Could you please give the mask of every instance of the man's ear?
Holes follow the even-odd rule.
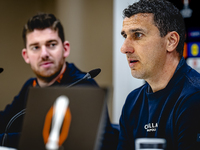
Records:
[[[70,45],[68,41],[66,41],[63,43],[64,51],[64,56],[65,58],[69,56],[70,52]]]
[[[178,33],[174,31],[170,32],[167,34],[167,38],[168,42],[167,45],[167,50],[168,52],[172,52],[172,51],[176,50],[177,47],[180,39],[180,37]]]
[[[25,48],[23,49],[22,50],[22,57],[23,57],[25,62],[28,64],[30,63],[30,61],[27,53],[27,49]]]

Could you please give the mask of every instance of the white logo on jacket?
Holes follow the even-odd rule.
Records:
[[[144,127],[144,130],[145,128],[147,132],[155,132],[158,126],[158,123],[148,123],[150,124],[146,124]]]

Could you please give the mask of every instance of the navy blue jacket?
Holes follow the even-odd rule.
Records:
[[[28,94],[29,88],[33,86],[33,84],[36,84],[36,86],[39,86],[37,82],[36,78],[31,78],[25,83],[20,92],[14,99],[12,103],[13,104],[7,105],[7,106],[4,111],[0,112],[0,134],[1,132],[3,136],[5,131],[8,123],[11,118],[26,107],[27,98]],[[52,86],[67,86],[84,77],[86,73],[81,71],[72,63],[67,63],[66,61],[66,66],[67,66],[66,70],[63,75],[60,81],[57,80]],[[15,147],[16,149],[18,142],[19,138],[19,135],[14,133],[20,133],[22,128],[23,116],[15,120],[12,125],[7,132],[7,133],[11,133],[9,139],[7,139],[5,145],[11,147]],[[107,118],[106,131],[104,136],[105,142],[106,140],[107,142],[106,137],[110,136],[112,137],[113,136],[113,132],[109,118],[107,113]],[[92,79],[87,79],[89,80],[84,80],[78,83],[77,86],[91,86],[98,87],[97,83]],[[16,140],[11,140],[14,139]],[[104,149],[106,148],[101,148]]]
[[[200,149],[200,74],[187,65],[183,57],[182,58],[172,78],[168,84],[165,88],[157,92],[153,93],[148,83],[133,91],[129,94],[123,107],[122,113],[120,119],[120,132],[119,139],[118,150],[135,150],[135,140],[138,138],[162,138],[166,139],[167,143],[167,150],[187,150]]]

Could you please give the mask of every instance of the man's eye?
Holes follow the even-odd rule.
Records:
[[[35,46],[31,47],[32,51],[33,49],[34,51],[39,49],[39,46]]]
[[[134,35],[134,38],[137,39],[141,38],[143,34],[138,32],[137,31]]]
[[[51,46],[49,47],[53,47],[57,44],[53,43],[49,45]]]
[[[48,45],[50,48],[54,48],[57,44],[55,43],[51,43]]]

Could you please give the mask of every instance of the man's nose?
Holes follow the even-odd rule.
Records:
[[[121,52],[125,54],[129,53],[133,53],[134,51],[133,45],[131,40],[127,38],[127,40],[126,38],[121,48]]]
[[[46,46],[42,46],[41,51],[41,56],[44,60],[45,59],[49,57],[49,51]]]

